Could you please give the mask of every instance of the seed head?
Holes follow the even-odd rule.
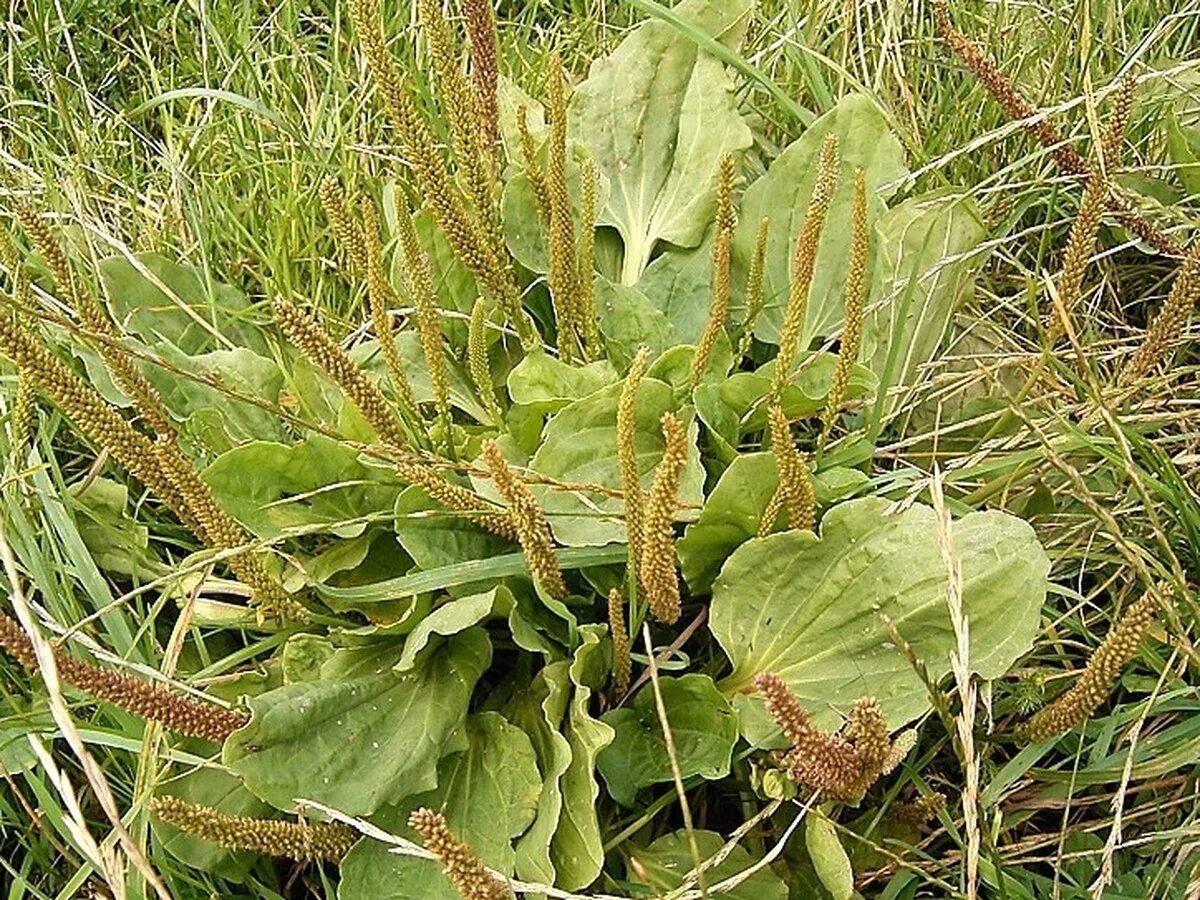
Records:
[[[150,811],[168,824],[186,833],[233,851],[244,851],[305,862],[319,860],[339,863],[359,837],[357,832],[342,823],[294,822],[227,815],[215,808],[191,803],[176,797],[164,795],[152,798],[149,803]]]
[[[1118,378],[1118,384],[1123,387],[1135,385],[1166,355],[1184,328],[1192,311],[1200,300],[1200,240],[1196,240],[1190,247],[1177,275],[1164,305],[1153,319],[1142,343],[1122,369]]]
[[[1029,719],[1021,730],[1022,736],[1034,741],[1048,739],[1083,724],[1107,698],[1122,670],[1136,655],[1144,638],[1150,631],[1158,606],[1158,600],[1153,592],[1148,592],[1125,610],[1100,646],[1095,650],[1081,674],[1069,689]]]
[[[619,589],[612,588],[608,597],[608,617],[613,649],[614,688],[616,695],[621,696],[628,691],[632,669],[630,640],[626,626],[624,612],[624,602]]]
[[[505,884],[490,873],[470,846],[458,838],[450,829],[443,815],[422,807],[410,815],[409,826],[421,836],[427,850],[434,854],[442,864],[444,873],[464,900],[509,900],[511,893]]]
[[[796,241],[788,299],[781,331],[779,349],[775,366],[773,392],[777,397],[790,381],[792,367],[805,324],[809,294],[824,223],[839,177],[840,163],[837,136],[831,133],[825,138],[820,151],[816,179],[808,208]]]
[[[639,576],[652,614],[661,622],[672,625],[682,612],[673,529],[678,489],[687,460],[687,440],[685,427],[673,413],[663,413],[661,421],[664,443],[663,454],[655,471],[651,489],[645,508]]]
[[[148,682],[108,667],[77,659],[56,648],[53,652],[58,674],[62,680],[98,700],[112,704],[130,713],[160,724],[174,732],[220,743],[230,734],[247,723],[249,716],[241,710],[233,710],[176,693],[159,684]],[[37,668],[37,659],[31,642],[18,621],[0,612],[0,645],[24,667],[33,670]]]
[[[515,529],[531,574],[540,586],[555,598],[566,597],[567,590],[544,511],[526,484],[511,468],[494,441],[489,441],[483,443],[483,456],[493,483],[508,506],[509,517]]]
[[[631,569],[640,573],[642,562],[642,541],[644,525],[644,496],[640,483],[636,443],[636,412],[637,390],[649,362],[650,352],[649,347],[641,347],[635,356],[626,377],[618,402],[616,427],[618,458],[624,502],[627,539]]]
[[[275,302],[275,317],[288,340],[311,362],[331,377],[374,429],[381,440],[396,447],[406,447],[407,443],[401,424],[379,388],[349,357],[331,337],[316,317],[301,310],[287,300],[280,299]]]
[[[869,238],[865,173],[860,167],[855,173],[851,226],[851,246],[849,264],[845,286],[844,322],[838,358],[824,410],[821,443],[825,443],[847,394],[850,378],[859,353],[867,291],[867,272],[869,249]]]
[[[778,404],[772,404],[768,415],[772,444],[779,473],[779,495],[788,512],[789,527],[811,531],[815,531],[816,499],[812,477],[806,460],[794,446],[787,418]]]
[[[713,349],[724,328],[728,314],[731,289],[730,267],[731,263],[731,250],[736,218],[733,202],[734,183],[736,175],[732,154],[724,154],[719,167],[713,255],[713,290],[709,316],[705,329],[697,345],[690,372],[690,384],[693,389],[700,383]]]

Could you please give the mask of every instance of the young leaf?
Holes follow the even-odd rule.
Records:
[[[872,290],[864,330],[862,357],[887,388],[913,385],[922,367],[935,357],[955,310],[973,283],[974,275],[982,261],[980,254],[971,254],[987,234],[974,201],[944,190],[913,198],[882,214],[875,224],[876,248]],[[904,404],[905,393],[888,393],[885,416]]]
[[[854,879],[850,860],[842,844],[836,829],[827,817],[819,810],[814,809],[809,811],[805,833],[805,845],[817,876],[834,900],[850,900],[854,893]]]

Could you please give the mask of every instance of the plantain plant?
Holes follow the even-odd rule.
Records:
[[[805,850],[754,870],[732,896],[785,897],[803,868],[841,898],[854,883],[834,825],[842,810],[880,805],[880,786],[949,707],[941,686],[961,651],[955,613],[970,622],[969,676],[997,680],[1034,645],[1051,564],[1029,524],[1003,511],[964,511],[951,522],[876,469],[877,446],[923,379],[986,253],[982,216],[961,190],[914,194],[905,151],[871,98],[849,92],[777,154],[757,145],[726,64],[753,16],[752,0],[681,0],[670,21],[644,21],[576,82],[555,57],[543,85],[521,87],[498,71],[494,13],[484,0],[463,0],[463,35],[433,0],[416,3],[437,109],[426,111],[393,58],[376,0],[351,0],[356,37],[405,164],[376,182],[320,185],[337,271],[364,299],[348,338],[327,312],[280,298],[264,307],[193,269],[152,253],[102,260],[95,292],[36,210],[15,215],[33,256],[7,258],[13,307],[0,324],[0,351],[19,369],[23,411],[37,391],[114,463],[81,485],[74,499],[94,525],[82,533],[99,565],[176,600],[196,629],[243,648],[244,665],[191,698],[73,658],[78,646],[60,645],[62,675],[79,689],[174,728],[176,758],[159,776],[149,803],[156,840],[183,863],[237,881],[272,855],[338,868],[339,898],[488,898],[543,891],[663,892],[740,877],[765,851],[757,837],[694,873],[744,820],[794,798],[815,800]],[[138,527],[111,467],[121,467],[192,535],[187,558],[166,563],[133,537]],[[1035,718],[1029,736],[1045,738],[1086,718],[1148,628],[1150,604],[1138,609],[1087,683],[1090,709]],[[0,641],[22,664],[36,665],[27,636],[6,618]],[[677,827],[673,804],[704,801],[709,828]],[[13,440],[17,468],[32,466],[43,449]],[[54,305],[24,301],[30,274]]]

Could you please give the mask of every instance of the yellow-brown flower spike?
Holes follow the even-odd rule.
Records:
[[[1153,623],[1158,606],[1158,600],[1154,592],[1148,592],[1124,611],[1105,639],[1092,655],[1083,671],[1069,689],[1030,718],[1021,729],[1021,735],[1029,740],[1036,741],[1052,738],[1084,723],[1108,696],[1123,668],[1134,658]]]
[[[814,486],[807,462],[794,446],[787,418],[778,404],[771,404],[768,415],[773,451],[776,458],[779,475],[779,494],[788,513],[788,527],[811,531],[815,530],[816,499]]]
[[[98,700],[112,704],[128,712],[157,723],[174,732],[220,743],[230,734],[247,723],[249,714],[176,693],[162,685],[146,681],[108,667],[79,660],[56,648],[54,658],[60,679]],[[37,668],[37,660],[32,644],[18,622],[0,612],[0,645],[24,667],[33,670]]]
[[[10,455],[14,462],[23,456],[34,428],[37,414],[37,395],[31,379],[25,375],[19,375],[16,393],[10,411],[9,421]]]
[[[712,295],[709,315],[705,329],[697,345],[690,370],[689,383],[693,389],[699,384],[706,370],[711,353],[723,331],[728,314],[731,291],[731,250],[736,218],[733,200],[736,173],[733,156],[726,153],[720,161],[718,179],[716,216],[712,263],[713,269]]]
[[[101,397],[98,392],[70,369],[50,351],[29,322],[16,316],[0,315],[0,353],[10,359],[29,382],[58,406],[92,442],[107,449],[120,464],[164,502],[179,519],[201,537],[196,520],[177,490],[155,462],[153,444]]]
[[[485,300],[481,297],[474,302],[469,322],[467,353],[468,371],[477,393],[494,425],[501,428],[503,424],[503,415],[497,400],[488,354],[486,327],[487,312]]]
[[[293,822],[230,815],[212,807],[190,803],[177,797],[163,795],[152,798],[148,805],[151,812],[168,824],[188,834],[232,851],[243,851],[304,862],[322,860],[338,863],[360,836],[355,830],[341,823]]]
[[[891,811],[892,818],[902,823],[914,826],[921,826],[938,816],[946,806],[946,796],[938,791],[930,793],[896,805]]]
[[[491,0],[463,0],[463,11],[464,23],[470,46],[471,70],[479,132],[484,144],[484,148],[493,154],[497,152],[499,140],[499,117],[497,97],[498,73],[496,20]]]
[[[1132,109],[1137,86],[1137,78],[1131,74],[1127,74],[1121,80],[1110,104],[1108,122],[1101,140],[1099,155],[1094,168],[1101,168],[1109,182],[1113,179],[1121,158],[1121,150]]]
[[[444,432],[444,438],[449,447],[452,437],[448,371],[444,353],[441,312],[433,281],[429,258],[419,241],[413,220],[407,212],[402,211],[398,217],[399,235],[404,258],[408,292],[416,308],[418,333],[433,391],[435,407]]]
[[[630,569],[639,574],[642,563],[642,546],[644,514],[644,493],[641,488],[636,445],[636,408],[638,387],[648,365],[651,351],[649,347],[641,347],[635,356],[626,377],[618,402],[616,425],[618,461],[623,495]]]
[[[867,212],[867,191],[864,171],[860,168],[855,170],[851,220],[851,245],[844,297],[844,323],[840,344],[838,358],[823,414],[821,446],[826,442],[837,416],[845,401],[851,375],[858,359],[868,287],[867,272],[869,252],[869,230]]]
[[[519,536],[508,511],[495,506],[471,491],[447,480],[432,467],[415,463],[400,462],[396,464],[397,474],[404,480],[420,488],[432,499],[448,510],[459,513],[492,533],[516,541]]]
[[[1106,208],[1109,189],[1105,173],[1096,168],[1086,183],[1079,211],[1072,225],[1063,259],[1062,270],[1057,283],[1058,303],[1049,315],[1047,323],[1047,341],[1051,346],[1068,328],[1068,324],[1081,296],[1083,279],[1095,247],[1101,221]]]
[[[756,675],[754,682],[767,710],[793,746],[780,757],[780,763],[792,779],[821,791],[834,799],[857,802],[879,777],[890,772],[911,749],[915,741],[915,732],[905,731],[895,741],[889,739],[887,726],[878,703],[874,698],[862,698],[853,705],[844,735],[828,734],[812,726],[808,712],[778,675],[767,672]]]
[[[525,483],[511,468],[495,442],[490,440],[483,443],[483,457],[491,479],[498,492],[508,506],[509,517],[515,529],[531,574],[539,585],[550,595],[557,598],[565,597],[568,592],[545,514],[536,498]]]
[[[463,184],[474,208],[479,226],[493,246],[503,253],[497,206],[499,187],[495,177],[492,154],[488,152],[480,135],[475,94],[459,66],[458,53],[450,26],[443,14],[441,0],[417,0],[422,29],[427,41],[434,70],[437,74],[442,108],[449,127],[455,162]]]
[[[519,289],[514,279],[499,235],[470,214],[444,160],[439,153],[431,130],[416,108],[387,46],[380,23],[379,0],[351,0],[349,9],[364,53],[391,122],[399,137],[414,175],[419,193],[430,209],[456,255],[490,294],[498,298],[525,342],[536,338],[530,321],[522,309]]]
[[[346,195],[339,181],[331,176],[322,180],[319,189],[319,199],[334,232],[336,238],[346,254],[354,271],[361,273],[368,272],[367,250],[364,229],[352,216]]]
[[[544,172],[539,162],[537,146],[529,127],[527,106],[522,105],[517,108],[517,122],[523,161],[524,173],[531,187],[535,203],[544,225],[548,228],[550,219],[550,202]]]
[[[769,236],[770,221],[766,216],[760,220],[753,253],[745,287],[746,312],[737,354],[738,359],[744,357],[749,350],[753,339],[753,331],[762,308],[764,296],[763,292],[767,241]]]
[[[389,307],[396,298],[383,261],[383,250],[380,237],[379,225],[374,205],[369,199],[364,199],[362,203],[364,265],[368,289],[368,301],[372,325],[395,393],[403,414],[414,421],[420,421],[419,411],[398,351],[396,346]]]
[[[333,379],[376,432],[381,441],[397,447],[405,447],[407,443],[401,424],[379,388],[349,357],[341,347],[332,339],[318,320],[286,300],[280,299],[275,302],[275,317],[285,336],[310,361]]]
[[[425,846],[442,864],[444,873],[463,900],[510,900],[512,895],[507,886],[489,872],[472,848],[457,837],[449,827],[444,816],[425,807],[413,812],[409,818],[409,827],[419,834]]]
[[[780,334],[779,351],[776,358],[773,382],[773,393],[777,397],[790,381],[796,353],[805,325],[809,294],[823,227],[830,203],[839,178],[840,160],[836,135],[830,134],[825,138],[820,151],[816,178],[807,211],[796,240],[788,298]]]
[[[595,232],[597,217],[598,188],[599,174],[595,161],[589,156],[581,166],[581,222],[579,239],[577,292],[578,296],[578,324],[588,358],[600,358],[603,350],[601,344],[594,287],[595,273]]]
[[[1200,240],[1194,240],[1176,276],[1166,301],[1153,320],[1142,343],[1121,370],[1118,379],[1118,385],[1125,387],[1132,386],[1141,380],[1167,353],[1185,326],[1192,311],[1200,300]]]
[[[620,590],[614,587],[608,594],[608,618],[613,648],[614,691],[617,696],[622,696],[628,691],[632,670],[630,638],[627,631],[624,613],[624,603]]]
[[[1017,92],[1012,83],[976,45],[954,27],[945,0],[937,0],[933,5],[935,20],[944,41],[981,83],[1010,119],[1017,121],[1048,151],[1050,156],[1063,171],[1071,175],[1086,176],[1089,170],[1088,162],[1048,119],[1037,114],[1037,110]],[[1122,224],[1164,254],[1180,255],[1182,247],[1143,216],[1128,198],[1115,193],[1109,200]]]
[[[577,280],[574,227],[567,184],[567,108],[565,76],[560,58],[557,53],[551,56],[547,81],[549,129],[546,184],[549,207],[549,227],[547,237],[550,270],[548,280],[558,331],[558,346],[560,357],[568,361],[574,356],[579,319],[577,307]]]
[[[779,676],[771,672],[764,672],[755,676],[754,685],[761,696],[768,713],[780,728],[783,734],[793,745],[802,740],[807,731],[811,729],[809,713],[801,704],[793,692],[787,687]]]
[[[106,312],[97,301],[73,275],[63,248],[46,222],[28,205],[20,204],[14,213],[25,229],[34,248],[45,262],[58,286],[64,293],[67,302],[79,317],[84,327],[98,335],[97,350],[118,387],[132,400],[141,417],[154,432],[161,434],[174,432],[166,416],[160,395],[136,366],[133,360],[115,344],[120,336]]]
[[[172,438],[161,435],[153,445],[154,460],[182,497],[189,511],[199,525],[197,533],[208,547],[219,550],[235,550],[248,544],[251,538],[238,522],[221,508],[208,485],[203,480]],[[251,600],[263,618],[289,621],[306,621],[307,613],[303,606],[289,596],[280,583],[269,572],[258,555],[253,552],[239,552],[225,560],[236,577],[252,591]]]
[[[681,610],[681,603],[673,528],[678,490],[687,460],[687,437],[685,427],[672,412],[663,414],[661,421],[664,444],[663,454],[655,471],[651,489],[645,508],[639,577],[653,617],[666,624],[671,624],[678,620]]]

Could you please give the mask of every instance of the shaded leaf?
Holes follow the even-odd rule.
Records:
[[[489,867],[507,873],[513,872],[515,856],[511,840],[525,831],[534,818],[541,787],[534,751],[527,736],[496,712],[482,712],[469,717],[466,724],[467,748],[444,759],[438,766],[437,790],[408,799],[402,806],[385,809],[373,821],[384,830],[419,842],[419,838],[406,826],[410,811],[423,806],[443,812],[450,828],[474,850]],[[436,861],[392,854],[387,845],[367,839],[359,842],[340,864],[339,900],[461,900]]]
[[[671,891],[682,886],[686,876],[694,867],[690,841],[685,830],[681,829],[656,839],[649,847],[631,852],[628,867],[628,880],[650,887],[659,892]],[[787,900],[788,888],[769,866],[764,866],[738,886],[719,895],[730,900]],[[727,856],[718,864],[706,870],[706,883],[711,887],[740,874],[756,863],[750,852],[740,846],[734,846]],[[719,833],[696,829],[693,834],[702,862],[716,856],[726,841]]]
[[[733,747],[739,737],[736,714],[707,675],[693,673],[677,678],[661,678],[659,684],[676,751],[676,760],[683,778],[699,775],[710,780],[728,776]],[[656,711],[655,696],[651,685],[645,685],[628,705],[605,714],[602,719],[616,731],[613,741],[598,757],[597,764],[612,797],[624,806],[632,805],[638,791],[653,784],[672,781],[673,773],[661,722]]]

